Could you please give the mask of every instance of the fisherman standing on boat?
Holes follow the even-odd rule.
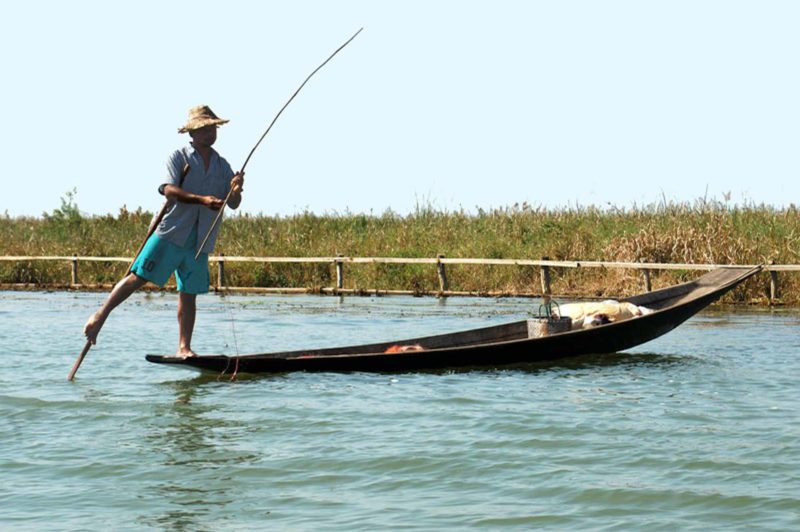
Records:
[[[235,209],[241,204],[244,173],[234,174],[229,163],[212,148],[217,138],[217,127],[229,121],[218,118],[208,106],[197,106],[190,109],[188,123],[179,129],[179,133],[189,133],[191,140],[189,145],[173,152],[167,161],[167,175],[159,190],[172,205],[135,260],[129,274],[117,283],[100,309],[88,319],[84,329],[88,341],[95,345],[100,330],[112,310],[148,281],[163,287],[174,270],[179,294],[178,307],[179,341],[176,357],[197,356],[190,348],[196,313],[196,295],[209,292],[208,254],[213,250],[219,228],[217,224],[202,249],[198,250],[200,236],[208,233],[229,192],[228,206]],[[196,251],[201,252],[195,260]]]

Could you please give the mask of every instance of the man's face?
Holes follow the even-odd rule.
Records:
[[[195,144],[199,144],[208,147],[212,146],[215,142],[217,137],[217,125],[210,125],[191,131],[190,134]]]

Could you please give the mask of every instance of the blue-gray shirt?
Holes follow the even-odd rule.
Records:
[[[213,150],[208,170],[206,171],[202,156],[190,145],[172,152],[167,161],[167,176],[162,185],[170,184],[181,187],[184,191],[199,195],[210,195],[222,199],[226,197],[230,188],[230,182],[234,174],[228,162]],[[217,212],[201,205],[176,202],[163,218],[156,231],[158,236],[180,246],[184,246],[194,226],[197,225],[197,246],[199,246],[215,219]],[[212,253],[220,226],[218,223],[202,250],[205,253]],[[180,182],[184,167],[188,163],[190,168],[182,184]]]

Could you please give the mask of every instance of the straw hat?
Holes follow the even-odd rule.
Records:
[[[185,133],[211,125],[221,125],[229,122],[229,120],[221,119],[206,105],[192,107],[189,111],[187,124],[179,129],[178,130],[179,133]]]

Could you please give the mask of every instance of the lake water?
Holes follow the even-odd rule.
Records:
[[[105,294],[0,292],[0,338],[3,348],[0,378],[0,530],[319,530],[442,529],[799,530],[800,521],[800,313],[791,310],[731,309],[706,311],[664,337],[628,352],[506,370],[419,374],[292,374],[223,380],[145,362],[144,353],[171,353],[176,345],[175,295],[137,295],[114,312],[72,384],[64,380],[83,344],[81,326]],[[344,298],[309,296],[208,296],[200,297],[194,348],[201,352],[242,353],[348,344],[445,332],[526,318],[539,305],[537,301],[506,299]]]

